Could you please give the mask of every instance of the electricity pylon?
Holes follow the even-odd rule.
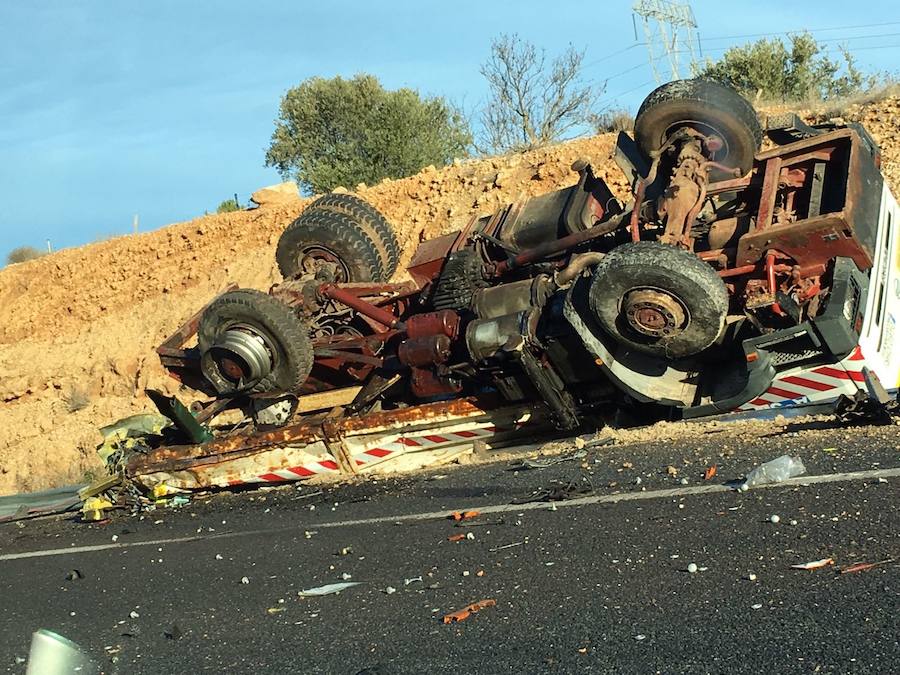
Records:
[[[657,83],[661,83],[665,76],[664,70],[658,67],[657,61],[666,55],[669,65],[672,79],[680,79],[679,63],[681,54],[689,56],[689,69],[693,71],[699,49],[696,19],[688,2],[676,2],[668,0],[636,0],[633,9],[634,13],[642,19],[651,67]]]

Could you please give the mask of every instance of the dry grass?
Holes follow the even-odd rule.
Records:
[[[69,413],[74,413],[87,407],[90,402],[90,397],[86,389],[77,385],[72,385],[65,393],[62,398]]]

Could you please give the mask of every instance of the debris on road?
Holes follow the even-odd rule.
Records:
[[[549,457],[530,459],[525,459],[509,468],[512,470],[544,469],[566,462],[584,459],[587,455],[586,450],[581,449],[567,456]]]
[[[512,500],[510,504],[523,504],[537,502],[548,502],[563,501],[591,495],[594,491],[589,488],[580,488],[576,482],[572,481],[564,484],[562,483],[555,484],[548,488],[537,490],[527,497]]]
[[[448,624],[462,621],[466,619],[473,613],[475,613],[485,608],[495,606],[497,601],[493,599],[486,599],[471,604],[462,609],[443,616],[442,620],[444,624]]]
[[[888,559],[870,563],[861,562],[849,565],[840,569],[839,573],[842,574],[855,573],[865,571],[881,565],[887,564],[895,562],[895,559]]]
[[[339,583],[334,583],[299,591],[298,594],[299,597],[316,597],[339,593],[353,586],[359,585],[363,582],[343,582]]]
[[[476,510],[469,511],[459,512],[454,512],[450,514],[449,518],[455,521],[461,521],[471,519],[476,517],[480,515],[480,512]]]
[[[80,580],[84,578],[84,576],[80,570],[76,569],[72,569],[66,574],[65,578],[67,581],[71,581]]]
[[[707,468],[704,473],[704,480],[710,480],[717,475],[717,465],[712,465]]]
[[[527,541],[520,541],[516,542],[489,549],[490,552],[496,552],[507,549],[524,545]]]
[[[806,472],[805,466],[799,456],[782,455],[753,469],[747,476],[739,488],[742,491],[761,485],[782,482]]]
[[[776,524],[780,522],[780,516],[776,514],[772,514],[768,519],[770,523]]]
[[[834,564],[833,558],[826,558],[818,560],[799,564],[794,564],[790,566],[792,569],[805,570],[813,570],[822,568]]]
[[[687,567],[687,572],[691,574],[695,574],[698,570],[698,566],[694,563],[690,563]]]
[[[458,542],[466,539],[466,535],[461,533],[449,536],[448,539],[449,542]]]

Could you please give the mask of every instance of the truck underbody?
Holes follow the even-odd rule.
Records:
[[[576,184],[472,219],[464,229],[421,244],[407,267],[409,282],[388,283],[400,257],[390,227],[376,210],[350,195],[328,195],[314,202],[281,236],[276,258],[285,280],[268,291],[230,290],[202,309],[157,350],[165,367],[187,387],[204,394],[186,410],[178,401],[154,394],[154,400],[176,429],[119,458],[127,473],[149,488],[161,482],[180,489],[299,479],[323,473],[353,476],[399,455],[442,457],[477,438],[499,444],[540,432],[687,418],[853,396],[877,379],[858,346],[868,321],[883,314],[884,289],[870,293],[872,269],[885,247],[879,240],[886,201],[897,207],[882,183],[877,146],[861,126],[809,128],[792,114],[769,119],[765,131],[773,147],[760,153],[763,131],[751,106],[733,92],[709,81],[672,81],[650,94],[637,115],[634,138],[620,133],[615,159],[632,185],[631,200],[619,201],[586,161],[575,163]],[[240,423],[214,427],[218,415],[239,410]],[[871,295],[879,306],[866,308]]]

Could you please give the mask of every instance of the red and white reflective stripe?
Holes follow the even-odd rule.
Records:
[[[283,482],[303,479],[318,474],[339,473],[339,465],[333,460],[321,460],[303,465],[285,468],[273,468],[267,472],[244,478],[228,480],[229,485],[235,485],[257,483]]]
[[[839,363],[826,366],[818,366],[784,375],[777,376],[766,392],[738,409],[741,410],[756,410],[768,407],[789,405],[791,401],[815,402],[833,399],[844,393],[852,395],[865,380],[862,370],[866,364],[861,350],[858,345],[846,358]]]
[[[497,430],[494,425],[487,425],[483,427],[454,431],[441,431],[440,433],[402,436],[390,442],[380,442],[374,447],[366,449],[354,455],[355,460],[357,465],[362,465],[389,457],[391,455],[407,451],[412,448],[421,449],[430,449],[451,444],[457,444],[463,441],[492,436]]]

